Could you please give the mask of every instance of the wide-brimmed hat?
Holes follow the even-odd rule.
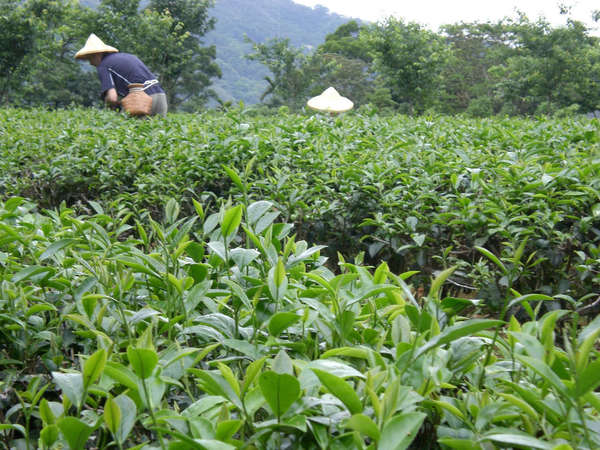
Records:
[[[111,46],[106,45],[102,40],[92,33],[88,38],[83,48],[82,48],[75,54],[75,58],[82,59],[89,55],[97,53],[115,53],[119,50]]]
[[[311,98],[307,103],[309,108],[323,112],[338,113],[347,111],[353,108],[354,105],[352,101],[340,95],[334,87],[328,87],[321,95]]]

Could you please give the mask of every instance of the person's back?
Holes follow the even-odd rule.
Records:
[[[149,83],[156,79],[156,82],[145,90],[146,94],[165,93],[158,83],[155,76],[137,56],[131,54],[118,52],[105,54],[97,68],[101,83],[102,93],[114,86],[120,96],[126,96],[128,93],[128,85],[134,83]]]

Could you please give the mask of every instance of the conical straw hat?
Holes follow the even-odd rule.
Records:
[[[334,87],[328,87],[321,95],[311,98],[307,103],[309,108],[323,112],[338,113],[347,111],[353,108],[353,102],[347,98],[340,95]]]
[[[85,56],[97,53],[114,53],[119,51],[115,48],[104,44],[102,40],[92,33],[88,38],[84,47],[75,54],[75,58],[80,59],[85,58]]]

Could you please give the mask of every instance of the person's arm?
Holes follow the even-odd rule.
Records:
[[[120,102],[118,100],[118,96],[115,88],[110,88],[105,92],[104,99],[107,104],[111,107],[114,108],[118,106],[119,106]]]
[[[105,65],[101,64],[97,66],[97,72],[100,80],[101,86],[102,97],[107,105],[113,109],[119,106],[118,96],[113,79],[108,69]]]

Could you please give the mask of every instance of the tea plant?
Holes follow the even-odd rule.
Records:
[[[595,344],[600,333],[598,318],[580,327],[576,306],[541,314],[540,294],[520,295],[513,286],[507,293],[504,312],[516,303],[524,306],[529,318],[464,318],[463,311],[477,312],[478,301],[446,296],[444,286],[457,270],[451,267],[432,279],[427,293],[416,299],[412,272],[394,274],[384,262],[373,268],[340,256],[336,270],[321,252],[323,248],[297,239],[292,225],[277,220],[281,214],[270,201],[262,200],[243,205],[224,201],[216,212],[207,213],[201,202],[194,202],[194,216],[182,216],[180,205],[172,199],[166,203],[159,222],[132,212],[121,202],[88,205],[96,212],[85,216],[66,206],[39,212],[34,204],[17,197],[0,204],[0,317],[3,327],[1,386],[2,442],[6,447],[41,448],[304,448],[474,448],[592,449],[600,446],[599,415],[600,358]],[[518,276],[525,258],[524,244],[512,258],[501,260],[481,249],[489,263]]]

